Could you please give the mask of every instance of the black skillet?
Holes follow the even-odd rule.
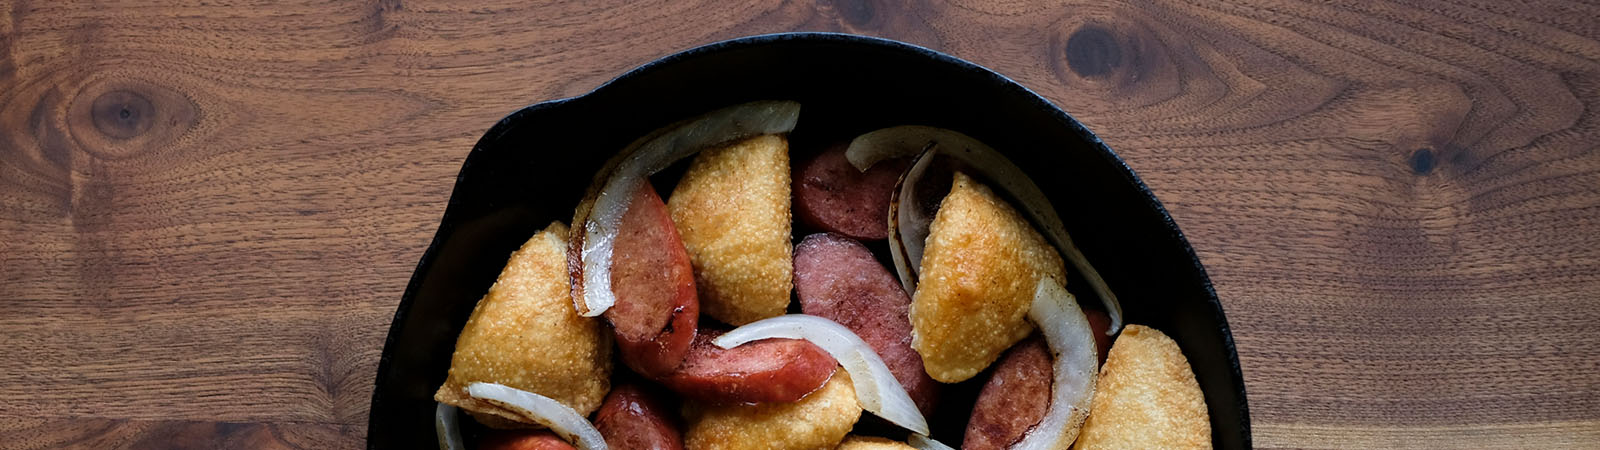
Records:
[[[1250,448],[1249,418],[1242,375],[1229,328],[1206,273],[1175,223],[1138,177],[1090,131],[1048,101],[1015,82],[982,67],[929,49],[888,40],[830,33],[792,33],[748,37],[703,46],[656,60],[581,96],[535,104],[512,113],[489,129],[467,156],[437,232],[408,285],[393,319],[379,366],[369,420],[368,449],[434,448],[433,391],[444,382],[456,334],[511,252],[536,231],[555,220],[571,221],[574,206],[603,161],[634,139],[664,125],[720,107],[761,99],[793,99],[804,105],[794,136],[847,136],[891,125],[920,124],[955,129],[990,144],[1023,168],[1053,202],[1073,238],[1121,299],[1127,322],[1152,326],[1174,337],[1190,360],[1209,407],[1215,448]],[[948,443],[960,443],[960,417],[949,427],[938,427],[934,437]],[[1079,294],[1085,305],[1094,297]]]

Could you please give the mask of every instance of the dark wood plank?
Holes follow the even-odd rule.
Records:
[[[244,423],[189,421],[156,421],[69,418],[65,419],[23,419],[0,421],[0,440],[8,449],[115,448],[140,449],[209,449],[232,448],[270,449],[318,449],[359,447],[364,439],[357,426],[313,423]]]
[[[0,355],[0,442],[24,447],[135,447],[164,440],[194,447],[359,447],[383,335],[402,288],[436,223],[465,149],[498,117],[526,103],[580,94],[631,67],[693,45],[749,34],[795,30],[841,31],[890,37],[950,52],[1015,78],[1075,114],[1122,154],[1169,208],[1206,263],[1230,315],[1245,371],[1259,447],[1594,447],[1600,441],[1600,208],[1600,6],[1583,2],[1418,1],[1060,2],[1021,1],[639,2],[299,2],[254,6],[224,2],[95,4],[0,0]]]

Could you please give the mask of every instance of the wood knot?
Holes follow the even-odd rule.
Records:
[[[1074,72],[1084,77],[1103,77],[1110,74],[1123,63],[1122,51],[1114,36],[1107,30],[1098,26],[1086,26],[1071,34],[1065,47],[1065,55],[1069,68]]]
[[[83,151],[102,159],[120,159],[166,147],[192,131],[198,124],[200,117],[199,107],[186,95],[165,86],[138,79],[126,78],[109,78],[85,85],[72,100],[67,116],[66,129]]]
[[[1431,149],[1425,148],[1414,151],[1409,160],[1409,164],[1413,172],[1418,175],[1426,175],[1432,172],[1436,164],[1435,154]]]
[[[1069,17],[1051,36],[1047,53],[1053,73],[1067,85],[1082,88],[1087,92],[1099,92],[1126,100],[1127,96],[1141,92],[1163,98],[1175,95],[1168,90],[1176,88],[1177,68],[1153,26],[1160,24],[1145,23],[1139,15],[1132,13],[1109,13],[1104,15],[1089,15]]]
[[[876,14],[876,9],[870,0],[832,0],[831,7],[840,17],[845,23],[853,27],[859,28],[868,27],[872,24]]]
[[[136,92],[125,90],[117,90],[101,94],[93,100],[90,113],[91,120],[96,130],[108,137],[119,140],[128,139],[145,133],[151,128],[156,112],[154,106],[148,98]]]

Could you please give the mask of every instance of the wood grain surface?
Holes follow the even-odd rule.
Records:
[[[1015,78],[1074,114],[1119,152],[1164,202],[1206,263],[1233,327],[1249,393],[1255,442],[1261,448],[1449,447],[1600,448],[1600,4],[1557,1],[1362,1],[1096,2],[999,0],[783,2],[660,1],[472,2],[393,0],[334,2],[99,2],[0,0],[0,356],[0,448],[360,448],[381,344],[401,291],[438,222],[461,160],[480,134],[504,114],[529,103],[581,94],[631,67],[694,45],[750,34],[798,30],[840,31],[895,38],[952,53]]]

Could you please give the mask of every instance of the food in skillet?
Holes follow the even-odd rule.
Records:
[[[789,304],[792,274],[790,231],[790,187],[787,143],[782,136],[764,135],[707,150],[698,155],[678,183],[668,204],[690,256],[707,315],[728,324],[739,325],[783,314]]]
[[[831,233],[818,233],[806,237],[797,246],[795,253],[796,290],[802,312],[837,322],[866,341],[881,358],[924,414],[932,414],[940,387],[926,372],[921,358],[911,347],[911,326],[907,313],[911,301],[894,277],[876,259],[866,246],[850,238]]]
[[[949,130],[911,126],[878,130],[791,161],[788,137],[799,119],[799,104],[770,100],[733,106],[667,127],[636,140],[605,165],[576,209],[570,230],[554,224],[517,251],[458,339],[449,377],[437,396],[441,448],[466,448],[455,406],[487,427],[527,429],[486,434],[476,448],[803,449],[949,448],[932,438],[928,415],[967,414],[965,430],[942,430],[966,448],[1061,449],[1092,444],[1177,445],[1209,440],[1209,422],[1197,384],[1176,345],[1149,327],[1123,326],[1118,301],[1072,244],[1052,206],[1021,170],[981,142]],[[1069,264],[1090,286],[1102,305],[1085,310],[1066,289]],[[975,404],[949,404],[939,393],[948,389],[980,389]],[[680,178],[658,179],[674,164],[688,165]],[[795,223],[818,232],[794,241]],[[1121,434],[1173,429],[1134,440]],[[612,380],[613,350],[623,369]],[[895,274],[881,262],[886,250]]]
[[[797,165],[793,181],[794,209],[796,220],[817,228],[862,241],[876,241],[888,238],[887,216],[893,187],[909,163],[909,158],[898,158],[877,164],[864,171],[856,169],[850,162],[846,154],[848,146],[840,143]]]
[[[583,414],[595,411],[610,388],[609,379],[612,367],[611,346],[596,320],[578,316],[571,308],[564,254],[567,226],[555,223],[536,234],[512,255],[496,281],[473,311],[457,340],[447,380],[434,396],[439,402],[461,408],[486,425],[496,428],[519,428],[531,425],[532,420],[495,402],[470,396],[465,388],[472,383],[487,382],[539,393]]]
[[[516,431],[501,431],[489,434],[478,447],[483,450],[572,450],[573,446],[553,433],[543,430],[518,430]]]
[[[880,437],[864,436],[849,436],[836,448],[839,450],[912,450],[916,448],[904,443]]]
[[[686,408],[689,424],[685,436],[685,447],[693,449],[828,448],[838,445],[862,414],[862,407],[858,404],[850,375],[841,369],[823,386],[798,401],[724,405],[688,404]]]
[[[613,331],[622,361],[627,367],[644,376],[657,376],[670,373],[682,363],[694,338],[698,322],[699,304],[690,262],[666,206],[649,183],[641,183],[633,191],[630,206],[623,215],[615,242],[616,251],[612,266],[612,287],[617,300],[603,315]]]
[[[1033,329],[1026,316],[1039,282],[1046,279],[1059,284],[1065,284],[1065,267],[1060,257],[1028,223],[992,191],[961,172],[955,172],[951,189],[944,199],[930,227],[921,264],[919,283],[910,308],[910,316],[914,331],[913,347],[920,353],[930,375],[941,382],[952,383],[966,380],[989,366],[1000,354],[1027,335]]]
[[[653,392],[648,388],[635,383],[617,385],[608,395],[595,416],[594,425],[610,448],[643,448],[667,450],[681,450],[683,441],[676,410],[669,405],[661,392]]]
[[[1190,367],[1176,343],[1160,331],[1140,325],[1129,325],[1122,332],[1111,349],[1092,404],[1092,413],[1074,449],[1211,448],[1211,431],[1203,395]]]

